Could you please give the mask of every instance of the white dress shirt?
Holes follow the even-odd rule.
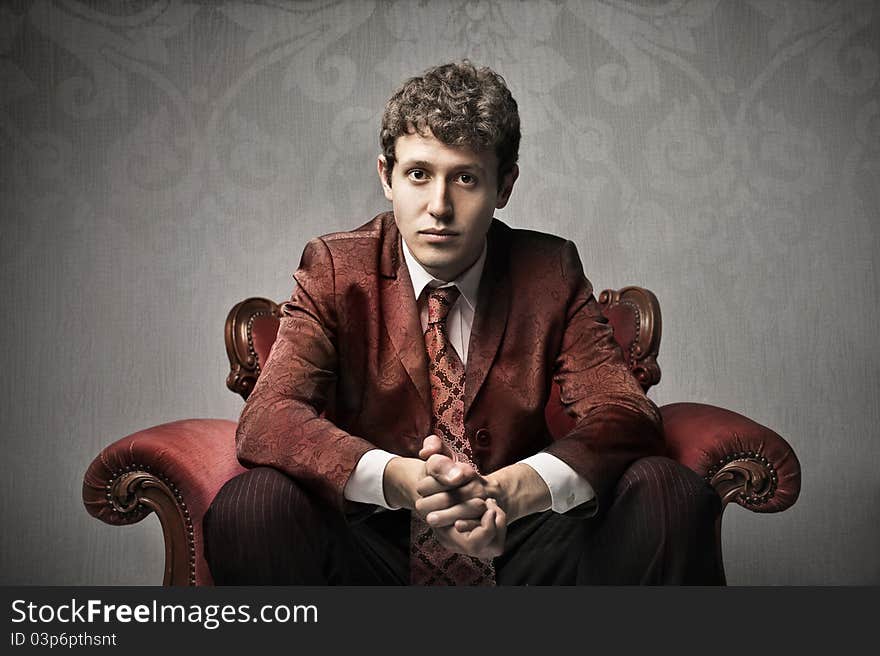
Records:
[[[486,245],[477,261],[457,278],[449,283],[438,280],[425,271],[402,239],[404,255],[419,308],[422,331],[427,330],[428,320],[427,301],[421,296],[425,287],[456,286],[461,293],[447,316],[446,325],[450,342],[463,363],[467,367],[468,345],[476,309],[478,288],[486,258]],[[540,452],[521,461],[534,469],[550,489],[551,503],[547,509],[563,513],[595,497],[594,491],[589,483],[562,460],[546,452]],[[384,496],[383,477],[386,465],[396,455],[377,448],[366,452],[359,461],[344,489],[344,497],[352,501],[367,503],[391,509]]]

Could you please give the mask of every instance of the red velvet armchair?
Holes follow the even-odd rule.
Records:
[[[133,524],[156,511],[166,540],[164,585],[211,585],[213,581],[203,554],[202,519],[217,492],[226,481],[244,470],[235,457],[235,421],[213,419],[188,419],[155,426],[120,439],[102,450],[84,475],[83,498],[87,512],[107,523],[117,525]],[[730,501],[755,512],[780,512],[795,503],[800,489],[800,465],[790,445],[774,431],[734,412],[705,404],[676,403],[661,407],[668,456],[693,469],[716,489],[725,507]],[[657,359],[661,334],[661,316],[658,300],[649,290],[628,286],[618,291],[604,290],[598,300],[631,369],[646,391],[661,380]],[[231,369],[226,386],[246,399],[254,385],[278,331],[278,306],[270,300],[250,297],[233,307],[226,320],[225,339]],[[552,434],[564,433],[572,421],[559,404],[558,390],[554,388],[545,413]],[[721,563],[721,515],[716,524],[717,546]]]

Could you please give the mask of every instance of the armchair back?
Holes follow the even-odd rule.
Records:
[[[661,373],[657,360],[662,329],[662,322],[659,303],[652,291],[636,286],[629,286],[618,290],[603,290],[597,299],[603,314],[613,329],[615,341],[619,344],[630,369],[645,391],[660,381]],[[253,297],[243,300],[232,308],[227,317],[225,329],[226,351],[231,365],[226,387],[239,394],[246,400],[254,387],[277,335],[280,319],[279,305],[269,299]],[[545,414],[548,427],[554,436],[563,435],[570,429],[573,421],[565,412],[560,400],[558,386],[553,383]]]

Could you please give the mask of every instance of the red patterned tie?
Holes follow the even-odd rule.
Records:
[[[470,445],[464,435],[464,400],[465,370],[460,358],[449,342],[446,325],[446,318],[460,291],[453,286],[433,289],[428,298],[428,325],[425,335],[432,399],[432,430],[454,451],[457,460],[474,464]],[[413,585],[495,585],[494,562],[448,551],[438,543],[430,527],[413,512],[411,526],[410,580]]]

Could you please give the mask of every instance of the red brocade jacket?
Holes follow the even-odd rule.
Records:
[[[291,299],[283,305],[279,331],[269,357],[241,415],[236,439],[239,459],[245,466],[270,465],[290,475],[304,488],[340,510],[352,510],[342,491],[362,455],[375,446],[402,456],[416,457],[425,437],[431,433],[431,400],[427,357],[416,302],[393,213],[383,213],[356,230],[331,234],[309,241],[303,253]],[[608,502],[615,482],[634,459],[663,452],[659,413],[629,371],[596,302],[573,243],[548,234],[511,228],[495,219],[488,233],[486,258],[469,345],[464,398],[465,433],[480,471],[487,474],[543,450],[561,459],[589,481],[597,495],[598,507]],[[545,422],[545,407],[555,380],[564,408],[576,419],[573,429],[554,440]]]

